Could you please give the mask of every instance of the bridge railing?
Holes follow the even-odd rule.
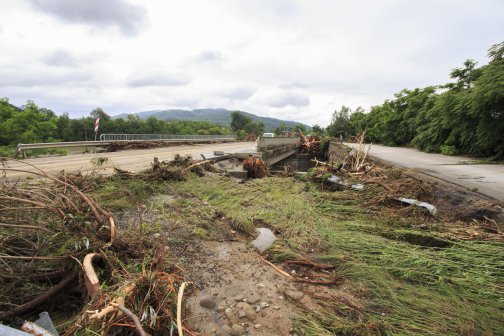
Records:
[[[137,141],[160,140],[231,140],[236,139],[236,135],[181,135],[159,134],[111,134],[105,133],[100,135],[100,141]]]

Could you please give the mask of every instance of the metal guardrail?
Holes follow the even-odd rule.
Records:
[[[100,135],[100,141],[136,141],[159,140],[231,140],[236,139],[236,135],[180,135],[158,134],[109,134],[105,133]]]
[[[57,148],[80,147],[99,147],[106,146],[116,141],[128,141],[137,142],[158,140],[156,141],[177,142],[182,141],[187,142],[212,141],[231,141],[236,139],[236,136],[232,135],[165,135],[143,134],[102,134],[100,137],[100,141],[88,141],[66,142],[39,143],[25,144],[18,144],[14,157],[15,159],[21,152],[26,159],[25,151],[35,149]],[[104,135],[111,136],[111,139],[105,139],[101,140]]]

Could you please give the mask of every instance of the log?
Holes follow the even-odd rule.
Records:
[[[33,300],[26,303],[17,307],[10,311],[0,313],[0,320],[5,320],[14,317],[16,317],[29,311],[39,306],[48,300],[59,292],[67,285],[73,280],[77,273],[75,272],[70,272],[64,279],[55,286],[45,293],[39,296]]]

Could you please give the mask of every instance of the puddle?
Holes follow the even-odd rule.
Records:
[[[266,228],[259,228],[257,229],[256,229],[259,233],[258,237],[253,241],[252,240],[251,244],[258,249],[261,253],[271,246],[276,239],[276,237],[272,231],[270,229]]]

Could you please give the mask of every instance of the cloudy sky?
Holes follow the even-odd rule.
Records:
[[[328,125],[333,110],[343,105],[368,108],[383,101],[402,89],[445,83],[452,68],[460,66],[467,57],[486,65],[486,52],[490,45],[504,41],[504,0],[494,0],[251,0],[1,0],[0,5],[0,97],[7,97],[16,105],[21,105],[29,99],[58,113],[68,112],[73,118],[87,115],[93,108],[100,106],[111,115],[166,108],[223,108],[244,110],[260,115],[300,121],[309,124]]]

